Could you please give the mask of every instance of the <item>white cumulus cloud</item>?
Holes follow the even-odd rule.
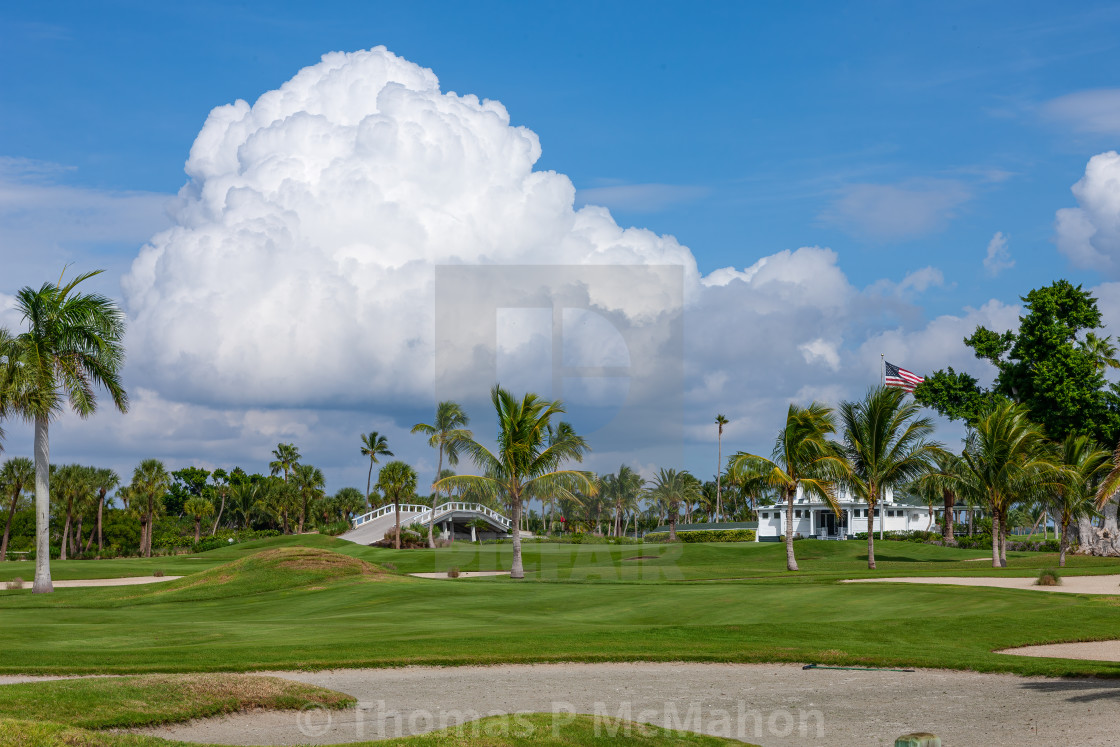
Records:
[[[669,264],[685,266],[687,282],[695,287],[697,274],[692,254],[673,239],[639,229],[621,229],[601,206],[574,209],[575,188],[565,175],[532,170],[542,150],[535,132],[514,126],[501,103],[442,91],[434,73],[378,47],[368,51],[329,54],[253,104],[242,101],[213,109],[192,147],[186,169],[189,178],[172,209],[176,225],[147,244],[122,283],[132,321],[130,347],[146,381],[197,402],[347,404],[387,397],[421,398],[432,393],[433,268],[440,263],[499,264]]]
[[[983,264],[987,273],[993,277],[1010,268],[1014,267],[1015,262],[1011,257],[1007,237],[1001,232],[996,232],[988,244]]]
[[[1055,239],[1058,247],[1075,265],[1114,274],[1120,271],[1120,155],[1115,150],[1092,156],[1087,165],[1085,174],[1071,189],[1080,207],[1064,208],[1057,211],[1055,225]]]

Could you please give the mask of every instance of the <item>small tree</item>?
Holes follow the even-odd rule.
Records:
[[[780,491],[786,504],[786,534],[787,570],[798,571],[793,545],[793,504],[799,488],[808,495],[822,499],[839,515],[839,507],[835,499],[835,482],[850,472],[839,445],[828,440],[827,436],[837,431],[832,409],[814,402],[805,408],[792,403],[788,408],[786,424],[778,433],[771,459],[741,451],[733,457],[731,466],[745,482],[759,477],[767,484]]]
[[[197,544],[200,540],[201,522],[204,518],[211,516],[214,512],[214,506],[210,501],[204,498],[195,496],[186,500],[184,504],[184,510],[185,514],[193,519],[195,524],[194,542]]]
[[[400,507],[401,501],[414,496],[418,478],[416,471],[408,464],[399,460],[387,462],[380,470],[377,486],[383,492],[387,499],[393,503],[395,512],[395,532],[394,541],[395,549],[400,549],[401,534]]]

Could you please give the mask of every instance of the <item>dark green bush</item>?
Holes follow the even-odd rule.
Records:
[[[688,543],[721,542],[753,542],[756,538],[755,530],[745,529],[723,529],[717,530],[681,531],[676,533],[677,541]],[[658,532],[645,535],[644,540],[648,542],[665,542],[669,540],[669,532]]]

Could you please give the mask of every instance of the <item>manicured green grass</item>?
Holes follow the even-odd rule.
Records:
[[[225,673],[221,674],[152,675],[112,678],[88,678],[16,684],[0,686],[0,718],[46,721],[85,728],[142,726],[184,721],[254,708],[299,709],[316,704],[329,708],[339,708],[356,703],[352,697],[319,687],[273,677]]]
[[[1031,674],[1120,676],[1120,664],[1015,657],[991,653],[1000,648],[1056,641],[1120,638],[1120,599],[1000,589],[921,585],[840,584],[759,571],[757,580],[618,583],[513,582],[507,579],[478,582],[424,580],[383,574],[320,550],[321,563],[308,548],[293,547],[177,582],[179,586],[69,589],[38,597],[27,592],[0,592],[0,671],[54,673],[172,672],[547,661],[676,660],[747,662],[783,661],[854,665],[938,667]],[[697,572],[714,566],[721,551],[728,562],[754,556],[761,566],[772,549],[757,546],[735,556],[735,546],[687,546],[680,562]],[[812,548],[835,553],[847,543],[805,543],[806,564],[828,565],[828,558],[810,559]],[[614,551],[649,553],[643,548],[602,548],[602,569],[620,567],[628,560],[609,561]],[[384,561],[387,553],[350,545],[352,554]],[[943,565],[924,556],[894,564]],[[915,546],[924,553],[961,551]]]
[[[770,579],[783,584],[878,576],[971,575],[1037,576],[1040,570],[1058,566],[1056,553],[1009,552],[1009,568],[996,571],[990,565],[990,553],[909,542],[876,541],[877,571],[866,569],[866,542],[802,540],[794,544],[801,570],[794,575],[785,571],[785,548],[781,543],[658,544],[617,546],[525,543],[523,560],[531,581],[661,583],[681,581],[742,579],[757,583]],[[365,547],[327,536],[304,535],[272,538],[232,546],[194,556],[94,561],[52,561],[52,574],[55,579],[102,578],[151,575],[156,569],[173,576],[196,573],[265,548],[299,546],[324,548],[378,564],[390,563],[400,573],[443,572],[454,566],[463,571],[508,570],[513,555],[510,544],[484,545],[459,542],[445,549],[397,550]],[[1120,573],[1120,563],[1115,559],[1069,555],[1065,575]],[[29,581],[34,575],[33,562],[0,562],[0,582],[17,576]]]
[[[460,726],[416,736],[372,742],[352,743],[345,747],[498,747],[542,744],[546,747],[566,747],[626,744],[642,747],[655,747],[744,745],[740,742],[686,732],[670,731],[649,725],[600,719],[588,716],[572,716],[556,722],[552,714],[521,714],[514,717],[494,716]],[[0,718],[0,747],[172,747],[202,747],[195,744],[127,734],[102,733],[51,723],[8,720]]]

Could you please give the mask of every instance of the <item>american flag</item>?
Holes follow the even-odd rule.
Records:
[[[898,387],[912,393],[918,384],[924,383],[924,378],[904,369],[885,361],[885,377],[884,382],[887,387]]]

